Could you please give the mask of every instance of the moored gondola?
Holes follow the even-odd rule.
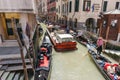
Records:
[[[98,55],[98,54],[94,52],[96,51],[94,51],[89,48],[89,50],[88,51],[91,57],[98,68],[102,74],[104,76],[106,80],[120,80],[119,77],[120,76],[115,73],[109,73],[108,70],[108,66],[113,66],[114,68],[118,66],[118,64],[114,64],[109,60],[105,57],[101,56],[103,55]]]
[[[41,44],[37,59],[37,63],[35,73],[35,80],[48,80],[49,72],[50,74],[51,61],[52,47],[51,41],[50,40],[47,34],[48,33],[46,33],[43,40],[42,44]]]

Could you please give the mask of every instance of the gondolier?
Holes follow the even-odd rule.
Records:
[[[102,37],[99,37],[97,41],[97,53],[100,55],[102,51],[103,41]]]

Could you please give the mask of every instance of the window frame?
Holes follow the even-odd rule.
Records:
[[[72,1],[70,1],[69,4],[69,12],[72,12]]]
[[[91,5],[91,0],[84,0],[83,5],[83,11],[90,11],[91,7],[90,9]]]
[[[116,2],[115,9],[119,9],[120,11],[120,2]]]
[[[75,0],[75,10],[73,11],[78,12],[79,10],[79,0]]]
[[[108,1],[104,1],[103,8],[103,12],[107,11],[107,9]]]

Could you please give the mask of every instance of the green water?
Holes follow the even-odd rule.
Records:
[[[74,51],[64,52],[57,52],[53,50],[53,54],[52,67],[50,78],[50,80],[105,80],[105,79],[101,74],[92,60],[90,56],[87,51],[87,48],[78,43],[77,46],[78,49]]]

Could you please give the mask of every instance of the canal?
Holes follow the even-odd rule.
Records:
[[[77,47],[78,49],[73,51],[65,52],[57,52],[53,49],[52,63],[52,67],[51,71],[50,80],[105,80],[105,79],[97,68],[96,65],[95,65],[87,51],[87,48],[82,45],[79,43],[77,43]]]
[[[51,72],[49,76],[49,80],[105,80],[105,79],[97,68],[93,61],[92,60],[89,54],[88,53],[87,48],[82,45],[79,43],[77,43],[77,47],[78,49],[73,51],[63,52],[56,52],[53,48],[52,57],[52,63]],[[42,24],[41,25],[45,32],[46,28],[46,25]]]

